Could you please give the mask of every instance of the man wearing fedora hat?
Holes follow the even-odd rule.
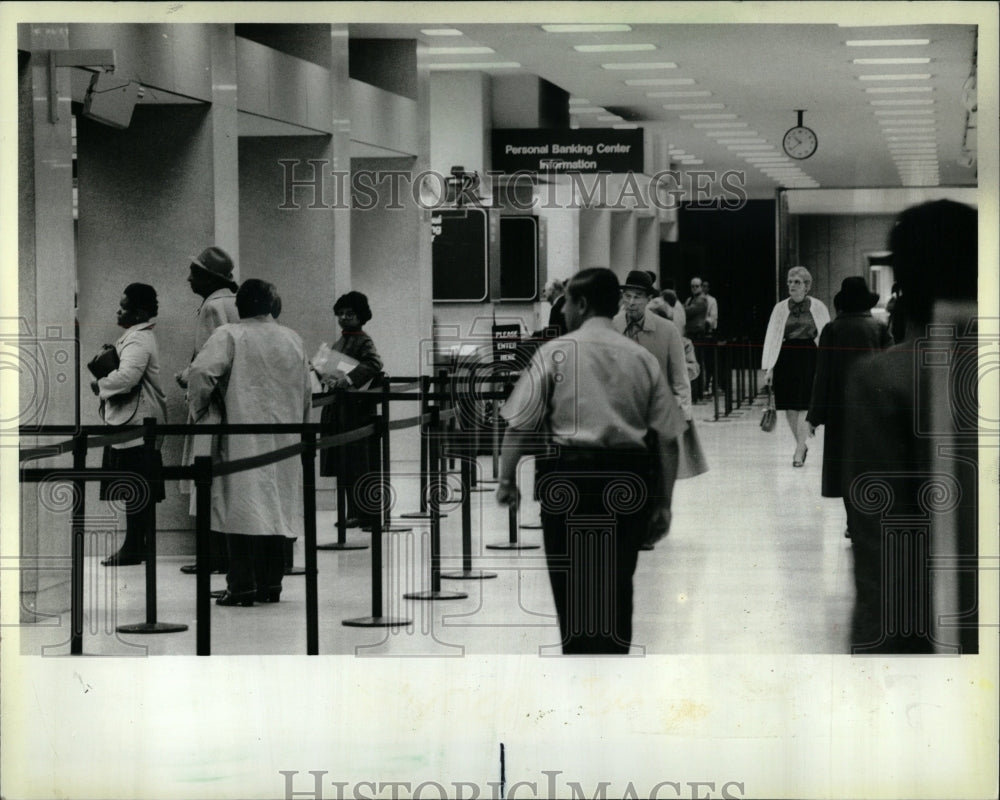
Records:
[[[238,322],[239,316],[236,305],[236,291],[238,286],[234,279],[234,265],[229,255],[219,247],[211,246],[206,248],[196,257],[191,258],[188,280],[193,292],[204,299],[197,313],[194,335],[192,362],[214,331],[223,324]],[[225,574],[228,568],[228,557],[225,536],[213,530],[210,536],[210,571]],[[187,436],[183,443],[182,464],[192,464],[196,455],[211,455],[211,437],[199,437]],[[190,365],[174,377],[182,388],[187,389]],[[194,494],[190,486],[182,481],[182,490],[191,493],[190,515],[195,516]],[[209,413],[212,418],[208,422],[217,423],[222,421],[220,410],[214,407]],[[187,574],[196,574],[196,564],[181,566],[181,571]],[[189,416],[188,423],[194,422]]]
[[[634,270],[629,273],[622,287],[622,307],[612,321],[614,328],[635,341],[655,356],[686,420],[691,420],[692,414],[690,382],[688,378],[683,341],[680,333],[674,324],[669,320],[647,312],[647,306],[651,297],[656,294],[649,272]]]
[[[807,418],[811,435],[819,425],[825,425],[821,492],[824,497],[843,497],[847,516],[847,527],[845,535],[850,539],[852,528],[852,513],[842,481],[844,428],[849,410],[846,405],[847,376],[852,364],[863,354],[884,349],[892,343],[887,326],[871,315],[871,309],[878,303],[878,294],[870,292],[863,276],[851,276],[842,281],[841,289],[834,298],[834,306],[841,313],[823,328],[820,338],[812,393]]]

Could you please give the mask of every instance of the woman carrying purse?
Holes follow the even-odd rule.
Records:
[[[153,332],[158,305],[155,289],[147,284],[133,283],[124,288],[117,314],[117,324],[126,330],[114,346],[119,364],[110,373],[91,382],[91,390],[101,399],[101,414],[106,424],[114,426],[140,423],[148,416],[162,423],[166,418],[166,399],[159,382],[159,363],[157,343]],[[105,566],[127,566],[141,563],[145,556],[145,537],[152,519],[151,505],[164,499],[161,457],[157,446],[152,462],[148,464],[144,444],[132,441],[105,447],[101,468],[129,474],[101,480],[100,500],[123,501],[126,514],[126,537],[120,549],[101,563]]]

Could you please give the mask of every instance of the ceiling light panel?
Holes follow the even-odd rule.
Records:
[[[859,47],[871,46],[876,47],[903,46],[920,46],[930,44],[930,39],[879,39],[877,40],[849,40],[845,42],[846,46]]]
[[[602,64],[601,67],[606,70],[650,70],[673,69],[677,68],[677,64],[672,62],[627,62],[623,63],[610,63]]]
[[[685,85],[693,85],[696,81],[692,78],[639,78],[637,79],[627,79],[623,82],[629,86],[662,86]]]
[[[725,104],[721,103],[671,103],[661,105],[666,110],[676,111],[689,110],[700,110],[721,109],[725,109]]]
[[[858,76],[859,80],[866,81],[895,81],[918,80],[930,80],[932,76],[928,73],[904,73],[900,74],[866,74]]]
[[[932,60],[928,57],[917,57],[907,58],[858,58],[851,60],[854,65],[893,65],[916,64],[927,64]]]
[[[657,49],[655,44],[641,43],[623,43],[619,44],[590,44],[574,45],[572,49],[582,53],[599,53],[622,52],[638,52],[653,51]]]
[[[679,98],[702,97],[709,97],[713,94],[708,90],[675,90],[671,91],[667,91],[649,92],[645,93],[647,98]]]
[[[891,86],[887,87],[871,87],[865,88],[865,93],[878,94],[901,93],[920,93],[933,91],[933,87],[929,86]]]
[[[541,25],[542,30],[548,33],[564,34],[565,33],[590,33],[613,32],[630,32],[632,29],[630,25],[624,24],[545,24]]]
[[[716,113],[714,114],[683,114],[679,115],[679,119],[684,120],[714,120],[737,119],[738,115],[734,113]]]
[[[904,99],[881,99],[869,101],[872,106],[923,106],[932,105],[935,103],[934,99],[924,98],[908,98]]]
[[[429,71],[485,71],[493,69],[516,69],[521,67],[520,62],[452,62],[450,63],[432,63],[428,65]]]
[[[427,47],[426,53],[431,56],[464,55],[477,55],[492,54],[496,52],[493,48],[485,46],[447,46],[433,47]]]

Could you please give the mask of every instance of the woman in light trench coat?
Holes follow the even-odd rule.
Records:
[[[253,278],[244,282],[235,296],[241,322],[221,326],[213,333],[191,365],[188,377],[189,408],[196,420],[206,413],[215,394],[222,403],[227,424],[265,423],[299,423],[308,421],[311,393],[308,362],[302,340],[295,332],[276,323],[271,314],[276,297],[273,285]],[[225,606],[252,606],[254,602],[278,602],[284,568],[284,537],[296,538],[302,530],[302,470],[298,456],[269,465],[214,478],[212,486],[212,529],[226,533],[229,555],[226,592],[216,603]],[[227,462],[263,454],[300,442],[299,434],[235,434],[219,437],[214,446],[213,460]]]

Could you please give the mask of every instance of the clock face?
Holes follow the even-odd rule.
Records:
[[[819,144],[815,133],[807,127],[797,125],[786,132],[783,139],[783,148],[787,155],[796,159],[806,159],[814,154]]]

